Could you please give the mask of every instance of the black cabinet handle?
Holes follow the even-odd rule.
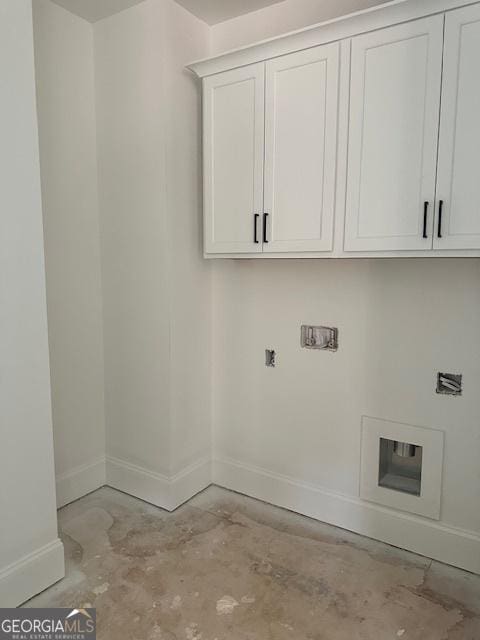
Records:
[[[268,243],[267,234],[267,223],[269,214],[268,213],[264,213],[263,216],[263,243]]]
[[[254,243],[256,244],[260,243],[259,242],[257,234],[259,214],[254,214]]]
[[[439,202],[438,223],[438,233],[437,231],[438,238],[442,238],[442,224],[443,204],[444,204],[443,200],[440,200]]]
[[[428,214],[428,210],[429,202],[425,200],[424,204],[424,208],[423,229],[423,238],[428,238],[427,230]]]

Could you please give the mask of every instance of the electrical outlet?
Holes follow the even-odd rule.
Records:
[[[275,367],[276,361],[276,354],[274,350],[265,349],[265,366],[268,367]]]
[[[333,327],[301,325],[301,344],[302,348],[337,351],[338,347],[338,329]]]
[[[452,395],[458,396],[462,395],[462,374],[457,374],[445,373],[439,372],[437,375],[437,383],[436,392],[437,394]]]

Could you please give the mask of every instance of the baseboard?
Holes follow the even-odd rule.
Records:
[[[218,485],[342,528],[349,530],[475,573],[480,574],[480,535],[445,525],[441,523],[376,505],[357,498],[333,493],[318,487],[303,483],[293,478],[277,474],[236,461],[226,458],[213,460],[213,482]]]
[[[184,503],[201,491],[209,486],[212,482],[212,465],[211,458],[204,458],[186,468],[171,478],[171,498],[172,510]]]
[[[58,538],[24,557],[0,571],[0,608],[17,607],[64,577],[65,573],[64,560],[64,549],[62,541]]]
[[[169,511],[174,510],[197,493],[211,484],[211,458],[200,460],[177,474],[171,477],[148,470],[144,468],[113,457],[108,456],[106,460],[106,482],[108,486],[112,487]]]
[[[105,457],[101,457],[92,462],[77,467],[66,473],[60,475],[56,477],[57,509],[97,489],[106,484],[106,468]]]
[[[213,465],[209,459],[202,459],[171,477],[154,472],[114,457],[107,457],[106,461],[102,459],[57,478],[57,498],[59,507],[105,484],[169,511],[173,511],[197,493],[213,483],[336,526],[373,538],[475,573],[480,574],[480,535],[424,518],[384,507],[353,497],[334,493],[319,487],[307,484],[295,479],[226,458],[214,460]]]

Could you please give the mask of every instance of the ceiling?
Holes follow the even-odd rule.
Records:
[[[209,24],[213,25],[228,19],[252,12],[267,6],[275,4],[282,0],[175,0],[193,14],[200,18]]]
[[[55,3],[60,6],[92,23],[124,10],[143,1],[144,0],[51,0]]]
[[[282,0],[175,0],[193,14],[211,25],[216,24],[225,20],[260,9],[267,6],[275,4]],[[92,23],[124,10],[139,3],[144,0],[51,0],[57,4]]]

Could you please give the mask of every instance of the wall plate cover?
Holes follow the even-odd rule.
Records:
[[[338,348],[338,329],[333,327],[301,325],[301,344],[302,348],[336,351]]]

